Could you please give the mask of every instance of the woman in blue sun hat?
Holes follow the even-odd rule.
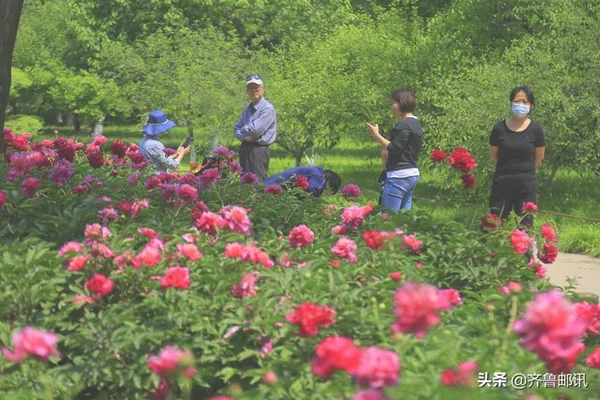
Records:
[[[160,136],[177,125],[176,123],[168,119],[165,113],[161,110],[153,110],[149,115],[147,122],[142,129],[145,134],[139,145],[139,150],[151,167],[158,173],[165,172],[169,169],[174,170],[178,168],[183,157],[190,152],[191,146],[184,147],[180,145],[176,152],[168,157],[164,151],[165,146],[160,140]]]

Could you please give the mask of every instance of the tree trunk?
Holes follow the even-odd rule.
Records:
[[[298,152],[294,152],[293,154],[295,158],[295,163],[296,167],[300,166],[301,165],[302,157],[304,153],[304,151],[300,151]]]
[[[18,26],[23,5],[23,0],[2,0],[0,8],[0,152],[4,152],[5,145],[4,140],[4,129],[5,115],[8,102],[11,83],[11,73],[12,59]]]
[[[74,114],[73,121],[74,130],[76,135],[79,135],[81,131],[81,124],[80,119],[78,115]]]
[[[103,135],[103,123],[105,119],[105,116],[101,116],[99,119],[94,122],[93,131],[92,129],[92,134],[94,137]]]

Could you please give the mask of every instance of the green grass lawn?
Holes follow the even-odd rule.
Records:
[[[565,169],[559,171],[555,179],[551,193],[547,190],[541,191],[539,198],[539,212],[535,222],[536,227],[548,221],[556,227],[560,240],[559,246],[562,251],[587,254],[600,258],[600,223],[584,221],[575,218],[549,214],[556,212],[574,216],[600,219],[600,209],[597,205],[597,200],[600,196],[600,177],[590,173],[580,173]],[[322,154],[317,160],[317,165],[334,170],[342,176],[343,184],[350,182],[358,184],[365,198],[377,201],[379,193],[377,178],[381,170],[381,162],[379,156],[379,148],[371,139],[361,142],[344,141],[334,148]],[[430,171],[422,170],[422,177],[415,191],[414,210],[431,214],[435,218],[458,221],[467,224],[478,225],[480,217],[488,212],[487,199],[483,197],[474,202],[466,204],[450,200],[444,201],[441,195],[440,178]],[[110,139],[119,138],[127,143],[132,142],[139,143],[142,135],[138,126],[110,126],[105,128],[105,135]],[[283,149],[274,144],[271,154],[270,174],[295,166],[293,158]],[[187,129],[178,127],[168,132],[162,139],[166,146],[175,148],[186,138]],[[202,158],[210,143],[208,135],[199,132],[196,138],[196,144],[199,148],[198,158]],[[238,142],[227,131],[219,135],[219,143],[237,150]],[[72,130],[58,128],[62,134],[86,142],[90,139],[89,135],[74,136]],[[51,131],[55,128],[49,127],[42,136],[51,137]],[[190,170],[186,162],[179,171],[184,172]]]

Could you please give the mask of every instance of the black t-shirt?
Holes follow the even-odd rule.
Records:
[[[543,131],[540,125],[532,121],[526,129],[520,132],[515,132],[509,129],[505,120],[495,123],[490,136],[489,144],[498,147],[498,161],[496,167],[496,174],[520,174],[535,173],[535,148],[545,146],[545,140]]]

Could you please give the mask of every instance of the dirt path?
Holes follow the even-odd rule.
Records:
[[[592,293],[600,296],[600,259],[593,258],[588,256],[582,255],[563,253],[559,253],[558,257],[554,264],[547,266],[549,279],[554,284],[562,287],[567,284],[566,277],[578,277],[576,292],[581,292]]]

